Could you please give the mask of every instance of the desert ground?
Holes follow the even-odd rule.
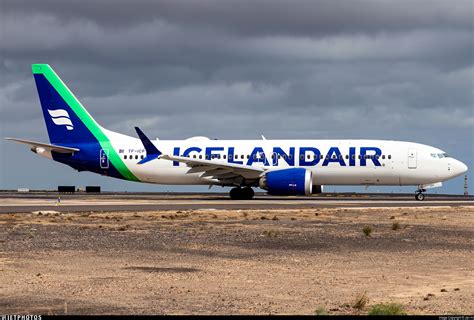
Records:
[[[470,206],[413,208],[350,208],[338,209],[324,208],[272,210],[214,210],[210,209],[175,211],[120,212],[38,212],[0,215],[0,310],[5,313],[76,314],[316,314],[366,314],[372,305],[380,303],[398,303],[407,314],[474,314],[474,207]]]

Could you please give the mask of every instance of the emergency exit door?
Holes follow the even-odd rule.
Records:
[[[101,149],[100,152],[100,168],[103,169],[108,169],[109,167],[109,157],[108,159],[109,150],[107,149]]]
[[[417,167],[417,150],[415,149],[408,149],[408,168],[411,169],[416,169]]]

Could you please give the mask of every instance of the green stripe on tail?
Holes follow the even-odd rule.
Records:
[[[114,149],[110,141],[99,125],[82,105],[79,101],[48,64],[32,64],[32,70],[33,74],[43,74],[50,83],[90,131],[98,141],[100,144],[102,149],[109,149],[109,159],[112,164],[120,173],[125,179],[133,181],[140,181],[129,169]]]

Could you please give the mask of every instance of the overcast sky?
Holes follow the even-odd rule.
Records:
[[[139,125],[149,136],[164,139],[182,139],[198,135],[222,139],[259,139],[262,133],[268,138],[363,138],[405,140],[428,144],[441,148],[470,167],[470,190],[474,190],[474,95],[474,1],[407,1],[333,1],[202,1],[116,1],[78,0],[74,1],[0,0],[0,77],[1,135],[49,142],[31,71],[31,63],[47,63],[51,65],[99,123],[108,129],[135,136],[133,127]],[[0,188],[55,188],[58,184],[101,185],[108,190],[144,190],[149,191],[184,190],[208,190],[204,187],[187,188],[138,184],[75,171],[66,166],[36,156],[25,147],[1,139]],[[462,193],[462,177],[447,183],[436,192]]]

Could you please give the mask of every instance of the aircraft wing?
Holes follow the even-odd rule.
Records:
[[[209,177],[215,179],[220,180],[222,184],[231,184],[235,182],[239,184],[243,179],[248,180],[256,180],[260,178],[265,169],[258,167],[254,167],[243,165],[223,162],[216,159],[210,160],[195,159],[186,157],[167,155],[161,155],[159,159],[164,159],[184,163],[190,168],[187,173],[197,173],[202,172],[201,177]]]
[[[33,151],[33,148],[41,148],[47,151],[53,151],[58,153],[62,153],[69,154],[80,151],[80,149],[67,147],[60,146],[49,144],[20,139],[7,137],[4,139],[17,142],[31,146]]]
[[[134,127],[146,151],[146,157],[137,164],[142,164],[157,159],[162,159],[184,163],[190,168],[187,172],[189,174],[202,172],[201,177],[210,177],[208,178],[219,180],[221,185],[240,185],[244,180],[247,181],[258,180],[265,170],[262,168],[224,162],[217,159],[209,160],[197,159],[186,157],[162,154],[148,137],[138,127]]]

